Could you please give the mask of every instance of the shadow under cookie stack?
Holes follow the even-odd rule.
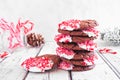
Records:
[[[97,22],[94,20],[77,20],[71,19],[73,20],[64,21],[60,23],[59,22],[58,29],[59,34],[55,36],[55,41],[56,41],[58,46],[56,50],[57,55],[60,56],[61,60],[61,62],[59,66],[59,68],[64,70],[81,71],[85,71],[93,69],[95,66],[95,61],[97,58],[94,52],[95,48],[97,48],[97,43],[96,45],[95,40],[98,36],[98,31],[96,30],[96,26],[98,26]]]

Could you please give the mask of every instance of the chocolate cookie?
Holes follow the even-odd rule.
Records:
[[[96,65],[86,66],[76,66],[70,63],[63,61],[62,61],[59,66],[59,68],[65,70],[78,71],[85,71],[93,69],[95,66]]]
[[[71,42],[81,42],[93,40],[96,38],[94,37],[84,37],[76,36],[72,36],[65,34],[59,34],[55,36],[55,41],[58,42],[62,42],[66,43]]]
[[[98,36],[98,30],[94,28],[88,28],[90,29],[82,30],[75,30],[71,31],[58,29],[58,32],[63,34],[67,34],[73,36],[87,37],[93,37],[97,38]]]
[[[97,23],[95,20],[77,20],[71,19],[73,20],[62,21],[64,22],[59,23],[59,25],[58,29],[65,30],[73,31],[74,30],[79,30],[84,29],[93,28],[99,25]]]
[[[60,61],[60,57],[56,55],[46,54],[44,55],[33,58],[26,59],[21,65],[22,67],[29,71],[34,72],[43,72],[54,69],[58,67]]]
[[[92,69],[96,66],[94,65],[90,65],[92,66],[83,66],[85,67],[81,66],[74,66],[72,70],[73,71],[87,71]]]
[[[97,59],[97,57],[94,52],[95,51],[73,51],[76,53],[72,59],[75,60],[85,59],[95,56],[93,57]]]
[[[57,42],[57,44],[61,47],[62,47],[73,50],[81,50],[94,51],[94,50],[97,46],[97,44],[92,41],[86,41],[82,43],[72,43],[74,42],[69,43],[65,43]]]
[[[88,58],[84,58],[80,60],[76,60],[72,59],[70,60],[63,58],[61,58],[61,60],[69,63],[77,66],[88,66],[96,64],[95,63],[96,58],[93,56],[92,56]]]
[[[30,33],[30,35],[29,33],[26,37],[26,40],[29,45],[34,47],[41,46],[41,44],[44,44],[44,39],[41,34]]]
[[[81,59],[88,58],[96,55],[93,53],[95,52],[83,50],[72,50],[61,47],[57,47],[56,50],[57,55],[64,58],[69,59],[80,60]]]

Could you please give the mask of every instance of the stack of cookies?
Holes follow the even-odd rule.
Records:
[[[98,31],[96,30],[96,26],[98,26],[97,22],[94,20],[75,20],[74,19],[70,20],[64,21],[60,23],[59,22],[58,29],[59,34],[55,36],[55,40],[57,43],[59,47],[57,47],[56,52],[58,56],[60,56],[62,61],[61,62],[59,66],[60,69],[76,71],[84,71],[92,69],[95,67],[95,59],[97,59],[96,55],[95,55],[94,51],[97,46],[97,43],[96,45],[95,40],[98,36]]]

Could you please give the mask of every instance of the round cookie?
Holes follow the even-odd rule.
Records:
[[[78,54],[74,55],[74,56],[73,60],[77,60],[89,58],[93,56],[97,59],[97,57],[95,53],[93,52],[95,51],[76,51],[74,52]]]
[[[75,30],[71,31],[58,29],[58,32],[63,34],[67,34],[73,36],[87,37],[92,37],[97,38],[98,37],[98,33],[99,33],[97,29],[93,28],[88,28],[90,29],[82,30]]]
[[[74,66],[72,70],[73,71],[87,71],[92,69],[96,66],[94,65],[90,65],[92,66],[83,66],[85,67],[81,66]]]
[[[35,72],[43,72],[57,68],[60,62],[60,57],[56,55],[47,54],[33,58],[26,59],[21,65],[22,67],[28,71]]]
[[[71,31],[76,30],[84,29],[93,28],[99,25],[97,23],[95,20],[76,20],[72,19],[70,20],[64,21],[60,23],[59,23],[58,27],[59,25],[58,29]]]
[[[57,47],[56,50],[57,55],[64,58],[69,59],[79,60],[84,58],[88,58],[95,55],[94,52],[90,51],[84,51],[86,50],[82,51],[84,50],[79,51],[79,50],[76,51],[68,49],[61,47]]]
[[[96,38],[94,37],[85,37],[75,36],[71,36],[67,34],[59,34],[55,36],[55,41],[58,42],[62,42],[66,43],[71,42],[77,42],[75,43],[80,42],[81,42],[93,40]]]
[[[76,43],[71,42],[69,43],[65,43],[57,42],[57,44],[61,47],[62,47],[73,50],[81,50],[94,51],[96,49],[97,45],[95,42],[91,41],[84,41],[86,42]]]
[[[76,66],[70,63],[63,61],[62,61],[59,66],[59,68],[65,70],[78,71],[85,71],[93,69],[95,66],[96,65],[86,66]]]
[[[84,58],[80,60],[76,60],[72,59],[70,60],[63,58],[61,58],[61,60],[72,64],[78,66],[87,66],[94,65],[95,64],[96,56],[92,56],[88,58]]]

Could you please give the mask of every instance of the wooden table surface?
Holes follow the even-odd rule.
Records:
[[[100,54],[97,49],[96,51],[95,51],[98,56],[98,60],[96,62],[96,67],[94,69],[87,71],[79,72],[71,71],[57,70],[53,71],[44,73],[35,73],[29,72],[24,70],[20,65],[24,60],[30,57],[33,57],[44,54],[55,54],[55,49],[57,46],[55,42],[46,42],[46,44],[41,48],[27,48],[29,47],[20,48],[14,51],[11,56],[8,57],[1,62],[0,63],[0,80],[120,80],[120,47],[118,46],[110,46],[104,45],[104,43],[99,41],[98,48],[102,48],[105,47],[110,48],[118,52],[118,54]]]

